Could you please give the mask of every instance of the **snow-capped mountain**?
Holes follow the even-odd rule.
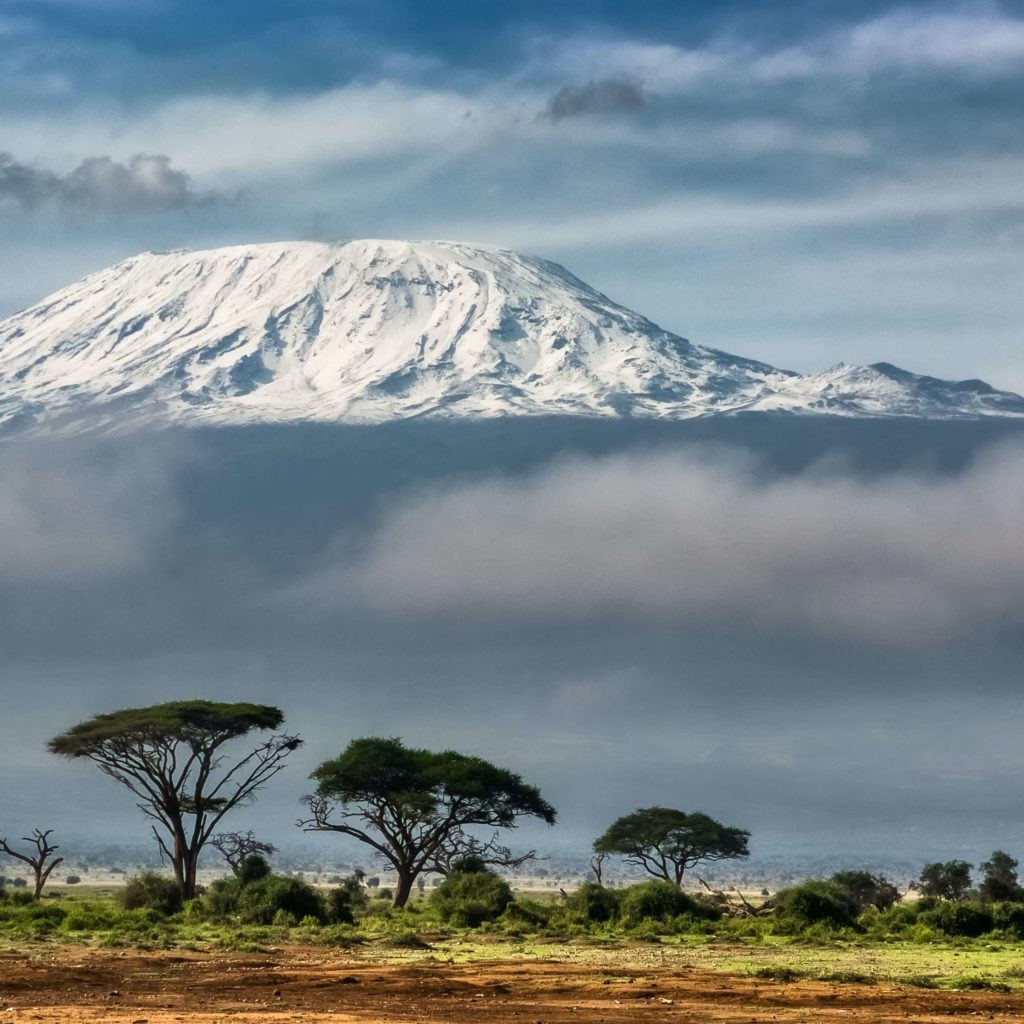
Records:
[[[519,415],[619,416],[681,418],[745,410],[948,418],[1024,415],[1024,399],[977,381],[947,382],[908,373],[884,363],[862,368],[842,365],[808,377],[690,343],[604,297],[556,264],[511,252],[453,244],[366,240],[333,245],[307,242],[237,246],[212,250],[142,254],[92,275],[0,323],[0,425],[61,430],[140,423],[227,424],[299,422],[376,422],[418,416],[473,418]]]

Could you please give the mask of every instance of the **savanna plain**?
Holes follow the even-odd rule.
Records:
[[[960,1017],[1016,1022],[1024,1012],[1024,963],[1018,941],[1005,928],[974,937],[944,934],[935,923],[952,915],[927,899],[866,912],[845,926],[807,925],[792,911],[754,918],[657,913],[658,882],[614,892],[619,911],[603,921],[593,882],[565,895],[542,898],[517,894],[494,920],[467,927],[434,895],[418,894],[397,911],[386,894],[356,899],[351,914],[324,890],[321,920],[311,913],[299,921],[278,909],[267,926],[218,917],[207,895],[171,913],[154,905],[126,909],[139,885],[115,888],[54,886],[50,898],[35,902],[12,893],[0,908],[0,1010],[11,1020],[132,1022],[207,1021],[471,1021],[526,1022],[647,1020],[696,1022],[943,1021]],[[340,907],[351,923],[330,922]],[[655,916],[635,918],[637,904]]]

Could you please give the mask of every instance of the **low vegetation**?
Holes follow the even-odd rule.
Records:
[[[522,777],[473,755],[408,748],[399,739],[359,738],[313,772],[315,792],[305,800],[310,816],[299,824],[310,832],[342,834],[363,844],[369,855],[390,866],[398,880],[392,891],[358,871],[323,888],[271,869],[274,847],[249,832],[213,832],[230,811],[250,801],[284,766],[301,741],[288,733],[253,742],[253,734],[280,728],[284,713],[271,706],[188,701],[97,716],[50,741],[54,753],[91,762],[137,797],[172,873],[145,872],[129,877],[114,896],[91,893],[69,874],[61,891],[43,889],[59,859],[50,831],[35,830],[17,847],[0,838],[0,854],[30,867],[33,884],[0,878],[0,940],[16,943],[70,940],[118,947],[262,950],[287,942],[343,946],[376,943],[389,950],[417,951],[452,942],[525,952],[535,945],[575,942],[593,946],[651,942],[680,949],[835,950],[846,949],[1016,951],[1024,940],[1024,897],[1014,857],[997,850],[981,867],[982,879],[975,888],[971,864],[955,860],[925,865],[909,899],[888,879],[866,871],[848,870],[756,898],[704,888],[698,893],[683,889],[699,864],[748,857],[749,833],[699,812],[647,806],[617,819],[593,842],[592,880],[552,900],[516,895],[500,872],[535,857],[533,850],[518,856],[502,844],[502,834],[527,816],[554,825],[557,811]],[[761,977],[784,981],[808,975],[823,979],[870,980],[856,962],[808,967],[807,954],[797,963],[776,958],[757,967]],[[602,885],[606,860],[617,857],[645,872],[649,880],[622,889]],[[198,884],[199,855],[207,847],[220,853],[230,874],[204,887]],[[1017,986],[1024,973],[994,976],[980,967],[975,974],[960,973],[963,987]],[[926,987],[940,982],[914,956],[905,956],[905,984]],[[233,758],[223,750],[235,742]]]
[[[929,896],[899,901],[885,879],[848,871],[786,889],[750,911],[683,890],[671,882],[655,879],[625,888],[608,888],[591,881],[555,899],[533,899],[513,893],[507,882],[486,865],[466,858],[430,894],[416,893],[402,909],[391,906],[387,893],[369,888],[358,871],[330,888],[317,888],[294,876],[275,874],[264,859],[252,854],[233,875],[214,882],[190,900],[183,902],[174,877],[149,872],[130,877],[112,899],[69,891],[36,901],[30,889],[0,888],[0,939],[13,943],[63,940],[148,949],[177,947],[260,951],[289,942],[343,946],[376,943],[385,948],[415,950],[451,941],[505,945],[523,951],[529,944],[655,942],[668,946],[761,949],[773,956],[780,950],[822,946],[835,949],[902,948],[1017,950],[1024,939],[1024,902],[982,899],[982,890],[968,890],[962,900]],[[783,979],[801,968],[771,960],[763,976]],[[928,985],[928,972],[915,967],[906,984]],[[1005,983],[1015,985],[1022,980],[1008,975]],[[858,969],[845,967],[851,979]]]

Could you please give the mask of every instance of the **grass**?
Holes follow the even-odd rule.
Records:
[[[144,950],[172,949],[261,953],[292,945],[346,948],[354,956],[386,962],[421,962],[436,958],[455,963],[531,959],[591,965],[613,973],[650,967],[709,970],[754,977],[767,983],[787,984],[806,979],[843,984],[893,983],[918,988],[1005,991],[1024,991],[1021,942],[989,935],[978,939],[951,938],[918,931],[910,938],[870,931],[809,929],[792,935],[773,927],[771,919],[700,921],[682,917],[659,923],[646,920],[630,927],[581,922],[568,916],[555,904],[520,897],[512,914],[475,930],[444,925],[423,900],[397,911],[381,900],[372,900],[354,925],[322,925],[311,919],[296,924],[259,926],[204,919],[190,909],[167,918],[151,910],[124,910],[111,896],[112,889],[77,886],[37,904],[0,903],[0,946],[19,949],[63,943]]]

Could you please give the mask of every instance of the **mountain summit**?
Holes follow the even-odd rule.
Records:
[[[472,418],[520,415],[615,416],[678,418],[751,410],[854,416],[960,418],[1024,415],[1024,399],[977,381],[949,382],[912,374],[889,365],[841,366],[807,377],[688,342],[608,299],[556,264],[516,253],[458,244],[363,240],[337,244],[301,242],[141,254],[59,291],[39,304],[0,323],[0,425],[64,429],[137,423],[230,424],[307,421],[368,423],[417,416]]]

